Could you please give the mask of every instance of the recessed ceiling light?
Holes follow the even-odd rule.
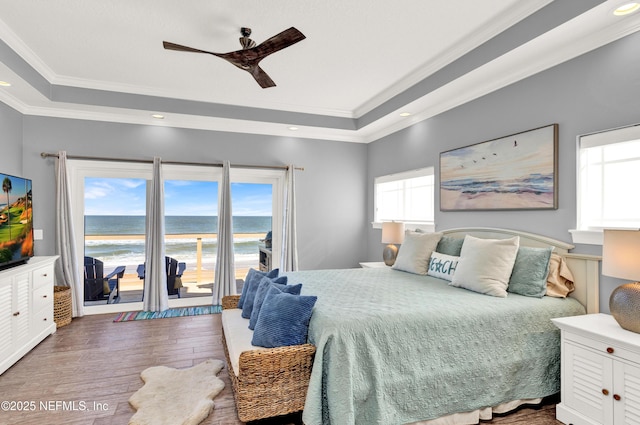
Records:
[[[401,112],[399,115],[402,117],[407,117],[413,115],[409,112]]]
[[[290,126],[287,128],[291,131],[295,131],[299,130],[299,128],[294,126]]]
[[[4,81],[0,81],[0,86],[4,87],[8,87],[11,86],[11,83]]]
[[[164,115],[160,114],[152,114],[151,116],[156,119],[164,119],[165,117]]]
[[[622,16],[630,14],[640,10],[640,3],[635,2],[631,2],[623,5],[619,7],[614,10],[613,14],[617,16]]]

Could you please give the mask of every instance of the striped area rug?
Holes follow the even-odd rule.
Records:
[[[221,305],[210,305],[208,306],[178,308],[174,308],[159,312],[142,311],[126,312],[119,313],[117,317],[112,322],[121,322],[137,320],[141,320],[165,318],[179,317],[221,313],[222,309]]]

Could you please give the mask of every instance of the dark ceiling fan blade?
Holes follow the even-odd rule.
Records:
[[[276,87],[276,85],[271,78],[267,75],[265,71],[261,69],[257,64],[248,71],[254,78],[262,88]]]
[[[217,56],[218,54],[211,52],[193,48],[186,46],[180,45],[175,43],[164,41],[163,42],[163,47],[168,50],[183,51],[188,52],[203,53],[215,55]]]
[[[261,59],[269,55],[292,45],[306,38],[301,32],[294,27],[292,27],[268,39],[257,46],[248,50],[254,51],[259,59]]]
[[[235,66],[250,73],[262,88],[267,88],[276,86],[272,79],[259,66],[259,62],[265,57],[292,45],[306,38],[301,32],[294,27],[292,27],[272,37],[257,46],[243,49],[227,53],[217,53],[198,49],[170,42],[163,41],[163,45],[164,49],[179,51],[210,54],[224,59]],[[248,38],[250,31],[245,34],[246,28],[243,28],[243,37]]]

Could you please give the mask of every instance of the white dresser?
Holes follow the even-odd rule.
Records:
[[[0,271],[0,375],[45,338],[56,331],[56,325],[53,318],[53,306],[54,264],[57,256],[49,257],[33,257],[26,264]]]
[[[592,314],[588,315],[553,319],[553,323],[561,329],[562,339],[561,403],[556,406],[556,418],[566,424],[580,425],[613,424],[640,424],[640,334],[622,329],[611,315],[604,314]]]

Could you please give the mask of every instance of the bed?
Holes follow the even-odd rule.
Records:
[[[550,247],[565,260],[574,276],[575,290],[568,298],[543,297],[539,298],[510,294],[503,299],[451,286],[445,280],[384,268],[288,272],[290,283],[303,283],[302,294],[318,296],[309,325],[308,341],[317,347],[302,419],[306,425],[339,424],[476,423],[494,411],[505,411],[523,402],[537,401],[559,391],[560,337],[550,318],[598,312],[598,256],[569,254],[570,244],[537,235],[502,229],[473,228],[448,230],[441,233],[454,238],[463,238],[467,235],[485,239],[505,239],[518,236],[520,247]]]

